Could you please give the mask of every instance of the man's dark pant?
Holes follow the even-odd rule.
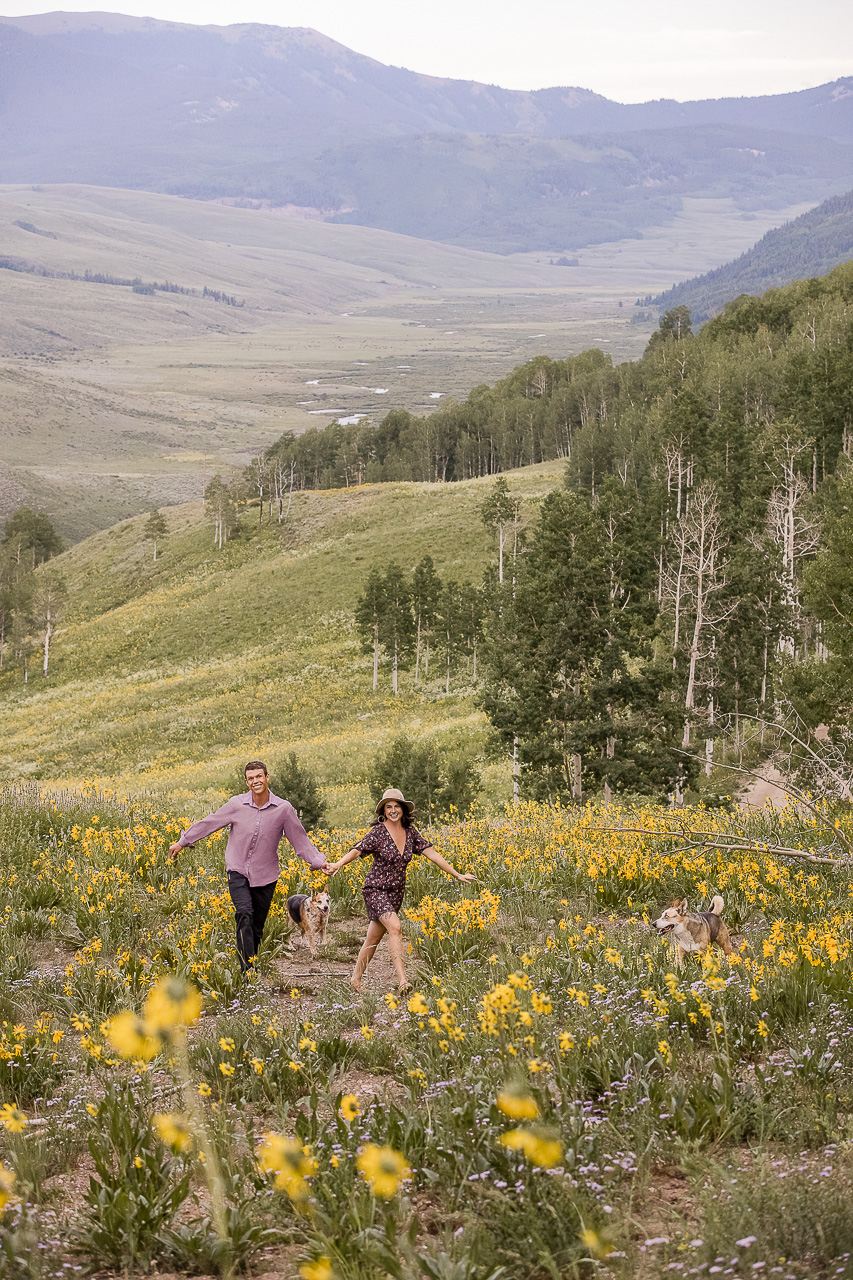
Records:
[[[237,947],[241,968],[244,973],[251,967],[251,960],[257,954],[262,937],[265,923],[272,903],[277,881],[263,886],[250,886],[248,878],[240,873],[228,871],[229,892],[235,911]]]

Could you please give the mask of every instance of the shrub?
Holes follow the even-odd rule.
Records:
[[[399,788],[414,805],[421,823],[428,825],[448,815],[453,808],[461,815],[470,810],[481,787],[479,772],[473,759],[460,755],[448,757],[432,742],[414,742],[400,735],[374,757],[368,772],[368,781],[372,794],[379,798],[385,789],[392,786]]]
[[[304,827],[310,831],[324,826],[327,807],[314,774],[299,762],[295,752],[290,752],[286,757],[268,766],[270,770],[269,785],[271,792],[289,801],[294,807]],[[231,782],[237,793],[246,791],[245,777],[242,766],[236,772]]]

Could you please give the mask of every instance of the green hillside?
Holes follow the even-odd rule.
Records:
[[[770,288],[788,285],[792,280],[820,276],[853,257],[853,191],[829,199],[791,221],[769,231],[752,247],[735,260],[695,278],[681,283],[652,299],[651,304],[662,312],[680,305],[688,307],[695,322],[703,322],[720,311],[726,303],[743,294],[760,294]]]
[[[244,533],[218,554],[198,503],[169,510],[170,533],[156,564],[142,535],[143,518],[126,521],[81,543],[55,561],[71,587],[70,606],[56,644],[47,681],[35,675],[25,687],[19,670],[2,677],[4,732],[0,770],[7,779],[29,776],[73,782],[94,778],[122,792],[209,796],[228,784],[237,763],[256,755],[273,758],[293,748],[319,775],[335,824],[356,821],[369,800],[363,773],[370,755],[394,733],[428,734],[447,748],[463,747],[482,756],[489,794],[506,794],[509,781],[507,764],[488,760],[486,718],[476,710],[464,667],[456,673],[449,697],[438,679],[418,688],[406,673],[394,699],[387,676],[373,694],[371,658],[362,656],[352,620],[353,605],[371,567],[395,560],[408,571],[428,553],[442,575],[477,581],[495,553],[476,510],[489,484],[476,481],[454,485],[390,484],[295,495],[288,524],[257,527],[251,512],[244,516]],[[551,463],[510,474],[509,483],[530,516],[538,499],[561,481],[563,464]]]

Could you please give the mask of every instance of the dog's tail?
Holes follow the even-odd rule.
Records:
[[[713,898],[710,904],[709,911],[710,914],[718,915],[718,916],[722,914],[724,903],[722,896],[716,894]]]

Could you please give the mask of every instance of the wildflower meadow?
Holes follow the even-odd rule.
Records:
[[[5,939],[0,987],[0,1277],[50,1277],[86,1273],[263,1274],[337,1280],[495,1280],[502,1277],[710,1275],[853,1276],[851,1038],[852,889],[843,855],[847,820],[822,809],[738,816],[723,811],[516,806],[432,831],[437,847],[478,881],[462,887],[417,860],[411,869],[403,919],[414,991],[400,998],[379,954],[358,997],[347,981],[364,930],[360,889],[368,863],[359,859],[329,883],[333,906],[327,946],[317,961],[292,940],[285,895],[323,877],[286,857],[257,970],[241,984],[219,836],[170,864],[166,851],[186,817],[89,791],[41,793],[34,786],[2,793],[0,899]],[[687,957],[682,969],[649,923],[676,898],[700,907],[720,892],[734,950]],[[352,846],[357,830],[314,833],[331,858]]]

